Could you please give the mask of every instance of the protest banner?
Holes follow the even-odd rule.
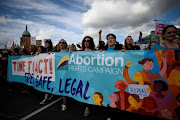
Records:
[[[168,24],[156,23],[155,26],[155,35],[158,36],[162,36],[162,32],[163,30],[167,25]]]
[[[31,37],[31,45],[36,45],[36,37]]]
[[[13,44],[14,40],[9,40],[7,44],[7,49],[11,49],[11,48]]]
[[[76,52],[70,53],[66,52],[62,53],[57,52],[53,54],[44,53],[37,56],[11,56],[8,60],[8,73],[7,80],[13,82],[20,82],[32,86],[37,90],[49,93],[71,97],[81,102],[114,108],[131,112],[136,112],[136,113],[169,119],[176,119],[179,112],[175,110],[179,109],[180,89],[180,81],[179,77],[180,73],[179,57],[178,51],[168,50],[158,50],[154,52],[147,50],[146,51],[140,50],[141,51],[111,52],[106,51],[100,52],[99,51],[93,52],[92,51],[86,52]]]

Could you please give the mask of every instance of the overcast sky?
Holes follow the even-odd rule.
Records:
[[[36,39],[52,39],[54,45],[57,44],[60,39],[65,39],[69,44],[74,43],[80,42],[84,36],[88,35],[92,36],[97,44],[98,38],[98,32],[101,28],[103,30],[103,34],[102,39],[106,42],[105,36],[109,33],[114,33],[117,37],[117,41],[122,43],[127,35],[131,35],[135,41],[138,39],[139,33],[141,30],[144,36],[149,35],[151,31],[155,29],[155,24],[154,19],[164,20],[168,24],[173,24],[180,28],[180,0],[0,0],[0,47],[4,47],[5,43],[6,45],[9,39],[19,43],[21,37],[26,25],[28,25],[28,30],[31,34],[31,36],[36,36]]]

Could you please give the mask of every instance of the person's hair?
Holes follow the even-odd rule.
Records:
[[[177,31],[177,28],[173,25],[169,25],[165,27],[162,32],[163,39],[165,39],[163,35],[165,34],[168,29],[172,27],[176,29]]]
[[[103,41],[99,41],[99,45],[97,46],[98,50],[104,50],[105,48],[105,42]]]
[[[94,95],[96,94],[99,95],[100,99],[101,98],[100,104],[102,105],[103,101],[103,97],[102,93],[98,92],[95,92]]]
[[[90,40],[90,46],[89,46],[91,50],[95,50],[95,46],[93,38],[89,36],[85,36],[82,41],[82,51],[86,50],[85,49],[85,45],[84,45],[86,37],[87,38],[91,39]]]
[[[17,53],[19,53],[19,49],[18,48],[14,48],[13,51]]]
[[[51,40],[48,40],[44,42],[47,43],[50,45],[48,49],[48,53],[50,50],[51,52],[53,48],[53,44]],[[47,48],[46,49],[47,51]]]
[[[43,46],[39,46],[38,49],[39,47],[42,51],[42,53],[45,53],[46,52],[46,48]]]
[[[168,90],[168,86],[167,86],[166,82],[165,82],[161,80],[156,80],[155,79],[154,84],[159,83],[163,86],[162,87],[161,91],[167,91]]]
[[[75,45],[76,44],[73,44],[70,46],[75,48],[75,51],[77,49]]]
[[[146,108],[146,106],[145,105],[147,100],[149,100],[153,101],[155,106],[154,109],[157,108],[157,104],[155,99],[153,97],[149,96],[150,97],[144,97],[142,104],[142,107]]]
[[[67,49],[68,45],[67,43],[66,40],[63,39],[59,40],[59,43],[62,40],[63,42],[65,42],[65,49]],[[60,46],[59,46],[60,47]],[[60,49],[61,49],[61,48]]]
[[[137,62],[142,65],[148,61],[149,63],[150,61],[154,62],[153,59],[149,58],[146,58],[140,61]]]
[[[140,99],[138,95],[134,94],[131,94],[131,95],[139,104]]]
[[[116,36],[113,34],[111,33],[107,35],[106,38],[108,41],[108,37],[111,36],[115,39],[116,39]]]
[[[103,41],[100,42],[103,43],[105,46],[105,42]]]
[[[150,43],[148,46],[148,50],[151,50],[151,45],[153,43],[157,44],[159,42],[153,41],[151,42]]]

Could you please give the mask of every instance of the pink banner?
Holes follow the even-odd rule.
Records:
[[[11,49],[11,48],[13,44],[13,41],[15,40],[9,40],[7,45],[7,49]]]
[[[168,25],[166,24],[156,23],[155,30],[155,35],[158,36],[162,36],[162,33],[163,29]]]

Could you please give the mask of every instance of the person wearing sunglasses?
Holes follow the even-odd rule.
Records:
[[[93,38],[89,36],[85,36],[83,40],[82,41],[82,49],[80,50],[85,51],[91,51],[95,50],[95,46]]]
[[[140,48],[137,44],[136,46],[134,42],[133,41],[133,40],[131,36],[127,36],[124,42],[125,49],[128,50],[140,50]]]
[[[62,38],[59,42],[60,53],[61,52],[68,52],[67,46],[68,46],[66,41],[63,39]]]
[[[89,36],[85,36],[82,41],[82,47],[81,51],[94,51],[95,50],[95,46],[93,38]],[[93,106],[88,104],[84,104],[85,109],[84,114],[85,117],[89,116],[91,110],[91,114],[92,113],[94,109],[93,110]]]
[[[178,45],[176,41],[174,41],[176,37],[177,29],[174,25],[169,25],[167,26],[163,29],[162,34],[164,41],[162,43],[156,44],[153,46],[152,50],[180,50],[180,46]]]
[[[62,38],[59,42],[59,46],[60,50],[59,52],[69,52],[67,48],[68,47],[67,42],[63,39]],[[69,98],[65,96],[61,97],[63,98],[63,104],[61,105],[62,109],[60,110],[65,111],[67,108],[67,101],[69,101]]]

